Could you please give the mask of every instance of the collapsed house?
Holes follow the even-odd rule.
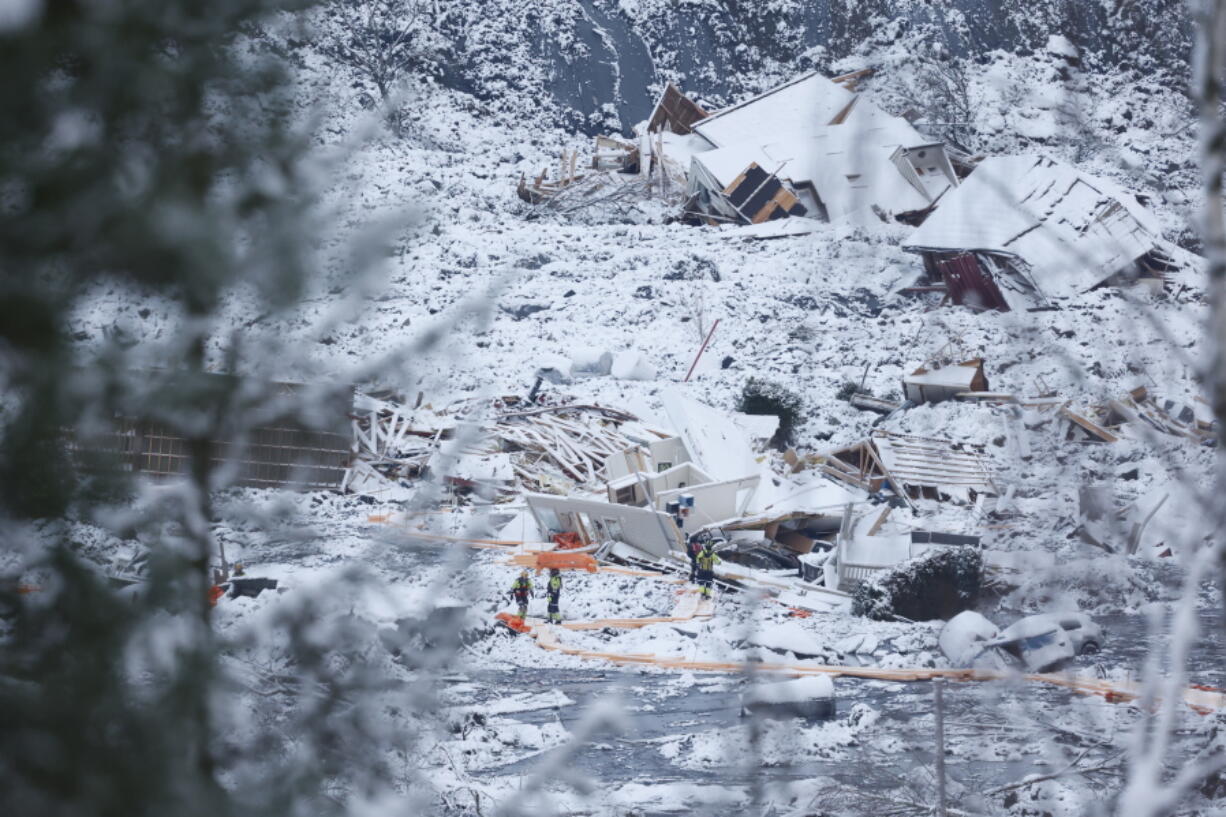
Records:
[[[563,151],[555,172],[546,167],[533,180],[521,175],[517,191],[524,202],[565,211],[591,200],[623,200],[637,196],[657,196],[682,204],[683,218],[692,223],[758,225],[793,217],[805,217],[803,224],[768,228],[778,235],[809,231],[803,227],[825,221],[867,224],[895,220],[918,225],[947,191],[959,184],[959,170],[965,170],[964,155],[919,133],[906,119],[889,115],[856,91],[856,81],[871,72],[867,69],[831,79],[812,71],[736,105],[711,112],[668,82],[647,120],[636,128],[634,137],[596,136],[590,166],[580,166],[576,151]]]
[[[539,539],[554,540],[576,536],[580,547],[597,547],[611,541],[628,544],[646,559],[662,560],[682,558],[686,537],[701,530],[720,530],[732,543],[723,554],[729,562],[799,571],[798,555],[812,551],[823,540],[832,543],[846,504],[854,498],[845,488],[823,481],[803,483],[781,480],[751,441],[765,441],[774,433],[777,419],[723,413],[674,393],[667,393],[664,402],[672,434],[631,445],[609,457],[604,464],[605,488],[600,494],[558,496],[530,493],[525,498]]]
[[[948,192],[933,213],[903,245],[903,249],[922,256],[926,277],[954,303],[982,310],[1009,310],[1072,297],[1105,284],[1145,279],[1161,284],[1163,274],[1177,268],[1154,214],[1133,194],[1111,181],[1090,176],[1067,164],[1037,155],[986,158],[957,189]]]
[[[976,446],[895,433],[877,429],[866,440],[829,452],[820,470],[827,475],[873,494],[889,490],[908,501],[924,498],[945,501],[974,502],[979,496],[996,495],[998,491],[983,451]]]
[[[921,135],[904,119],[890,115],[840,83],[813,72],[690,124],[694,146],[687,191],[687,214],[701,222],[756,224],[789,216],[804,216],[823,221],[901,221],[918,224],[947,190],[958,185],[958,178],[946,147]]]
[[[409,498],[404,478],[433,476],[448,492],[447,501],[460,506],[477,500],[495,512],[501,542],[518,542],[654,570],[674,570],[684,562],[688,538],[703,531],[723,538],[716,581],[764,590],[778,602],[800,610],[848,610],[857,585],[931,551],[979,544],[978,538],[926,530],[912,518],[883,527],[891,506],[886,505],[865,533],[862,514],[853,512],[874,493],[891,488],[909,501],[922,497],[967,501],[996,492],[980,451],[969,446],[877,432],[867,442],[838,451],[818,463],[784,456],[785,470],[764,447],[777,429],[779,419],[719,411],[669,390],[661,397],[666,421],[655,427],[614,409],[576,403],[545,406],[505,398],[490,406],[471,400],[438,410],[422,405],[413,408],[363,395],[354,423],[360,450],[348,488],[389,500]],[[816,472],[803,467],[825,462]]]

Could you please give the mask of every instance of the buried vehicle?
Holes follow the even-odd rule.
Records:
[[[1041,672],[1057,667],[1077,655],[1097,653],[1102,645],[1102,629],[1088,617],[1079,613],[1034,615],[1020,620],[1004,630],[988,646],[998,647],[1020,661],[1027,670]]]
[[[942,652],[954,667],[966,667],[1005,666],[1009,662],[998,651],[988,647],[989,643],[999,637],[999,628],[981,614],[967,609],[949,620],[943,627],[938,638],[938,644]]]
[[[1043,623],[1049,622],[1061,628],[1067,634],[1076,655],[1089,655],[1096,654],[1100,651],[1104,638],[1104,632],[1101,626],[1094,622],[1088,615],[1078,612],[1053,614],[1041,614],[1028,617],[1019,621],[1001,633],[1002,638],[1015,629],[1028,622],[1035,622],[1026,626],[1038,626]]]
[[[1103,629],[1083,613],[1041,614],[1024,618],[1001,631],[980,613],[965,611],[947,622],[937,639],[941,649],[954,666],[985,668],[1002,668],[1008,666],[1018,666],[1032,672],[1043,672],[1057,667],[1078,655],[1098,653],[1103,640]]]
[[[832,717],[835,711],[834,686],[830,677],[823,675],[815,675],[786,681],[762,683],[749,687],[741,697],[742,715],[751,715],[777,719],[800,718],[814,719]]]

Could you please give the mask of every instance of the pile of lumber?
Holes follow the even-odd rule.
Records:
[[[445,431],[436,421],[436,415],[411,410],[390,402],[370,400],[369,410],[360,412],[352,419],[352,428],[356,450],[361,459],[371,464],[378,471],[390,477],[416,477],[435,450]]]
[[[630,415],[596,406],[581,406],[575,405],[501,415],[488,431],[489,436],[498,442],[501,450],[521,453],[514,465],[515,472],[525,486],[534,490],[546,490],[549,486],[541,479],[540,464],[548,463],[579,485],[599,483],[604,464],[609,457],[630,447],[633,443],[617,430],[616,422],[634,419]]]
[[[1120,425],[1127,423],[1138,423],[1162,434],[1188,439],[1201,444],[1216,444],[1217,428],[1208,404],[1198,396],[1193,398],[1194,405],[1181,404],[1171,400],[1163,400],[1153,395],[1144,387],[1139,387],[1117,400],[1111,400],[1099,410],[1105,424]]]
[[[349,490],[396,499],[396,483],[419,478],[438,461],[433,459],[444,441],[455,439],[462,425],[468,428],[450,455],[509,456],[516,483],[497,486],[500,495],[513,495],[520,490],[551,493],[567,493],[578,487],[598,485],[603,479],[603,465],[610,456],[632,446],[634,442],[619,431],[621,424],[636,420],[631,414],[596,405],[577,404],[550,406],[531,405],[519,410],[507,410],[504,402],[495,403],[492,418],[488,404],[467,401],[440,411],[422,405],[417,408],[361,395],[352,421],[354,456],[345,485]]]
[[[547,180],[548,170],[544,170],[529,184],[527,178],[522,174],[517,187],[517,194],[524,201],[534,205],[541,204],[554,198],[563,190],[588,177],[576,172],[578,152],[562,150],[558,176],[552,180]]]

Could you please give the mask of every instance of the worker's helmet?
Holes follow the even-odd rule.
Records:
[[[524,568],[525,569],[522,569],[520,574],[520,578],[527,578],[529,577],[529,573],[528,569]]]
[[[560,574],[560,570],[557,568],[551,568],[550,571],[550,575],[552,576],[556,576]]]

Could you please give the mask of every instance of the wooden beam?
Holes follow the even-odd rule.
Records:
[[[1118,441],[1118,437],[1099,425],[1082,416],[1070,411],[1066,406],[1059,408],[1059,414],[1063,417],[1081,428],[1094,437],[1098,438],[1101,442],[1112,443]]]
[[[873,536],[877,534],[892,511],[892,506],[886,505],[867,533],[868,536]]]

